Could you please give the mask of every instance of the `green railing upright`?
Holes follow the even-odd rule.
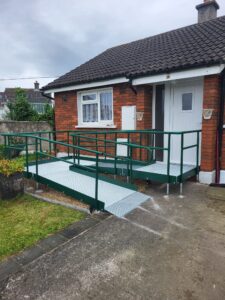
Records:
[[[21,151],[24,150],[26,155],[26,166],[27,174],[29,171],[29,148],[32,147],[35,153],[36,176],[38,173],[38,167],[40,160],[44,157],[51,159],[61,160],[79,167],[83,154],[87,153],[95,159],[96,165],[96,175],[95,196],[96,202],[98,195],[99,163],[100,159],[107,160],[112,158],[114,165],[114,174],[117,175],[117,165],[122,160],[127,166],[127,173],[129,177],[129,181],[132,183],[134,166],[138,163],[146,164],[155,162],[155,155],[156,151],[160,151],[167,152],[167,183],[170,184],[171,166],[171,141],[173,136],[181,136],[180,149],[180,181],[182,184],[184,171],[184,152],[189,149],[196,148],[196,175],[198,175],[199,169],[199,160],[200,138],[201,130],[182,131],[177,132],[150,130],[111,130],[95,131],[85,130],[79,131],[75,130],[63,130],[61,131],[44,131],[28,133],[0,133],[4,138],[4,145],[9,151],[17,149]],[[155,145],[156,135],[160,135],[167,136],[167,145],[164,138],[164,147],[159,147]],[[57,157],[57,149],[60,147],[65,149],[66,155],[73,158],[71,161]],[[185,147],[185,137],[190,134],[196,134],[196,142]],[[117,148],[119,145],[127,147],[127,155],[123,157],[117,154]],[[17,144],[12,140],[15,138],[23,139],[23,143]],[[89,172],[94,172],[92,168],[83,165],[82,168]],[[127,139],[124,142],[118,141],[119,138]],[[48,150],[44,149],[48,144]]]

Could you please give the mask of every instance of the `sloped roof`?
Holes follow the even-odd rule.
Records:
[[[22,89],[25,91],[27,98],[28,102],[31,103],[46,103],[46,104],[50,102],[50,99],[42,95],[41,91],[37,90],[37,91],[33,89]],[[16,96],[16,92],[17,88],[6,88],[4,92],[3,92],[5,100],[8,101],[14,101]]]
[[[52,88],[64,87],[76,84],[87,83],[102,80],[112,79],[117,77],[124,76],[134,78],[147,75],[158,74],[172,71],[211,65],[225,62],[225,16],[206,22],[185,27],[161,34],[111,48],[66,74],[60,77],[43,88],[45,90]]]

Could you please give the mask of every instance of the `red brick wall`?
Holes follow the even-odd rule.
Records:
[[[217,75],[210,76],[206,76],[204,80],[204,88],[203,105],[203,109],[213,109],[213,114],[211,120],[204,120],[203,118],[202,125],[202,145],[201,168],[202,171],[210,171],[215,170],[216,164],[216,134],[218,123],[219,112],[220,92],[220,77]]]
[[[122,119],[121,114],[122,110],[122,106],[135,105],[137,106],[137,112],[144,112],[143,120],[137,122],[137,129],[150,129],[152,124],[152,87],[144,86],[138,86],[136,95],[128,84],[113,85],[113,99],[114,121],[114,125],[116,126],[116,130],[121,130],[121,123]],[[76,130],[76,126],[78,125],[77,106],[77,95],[75,91],[70,92],[56,93],[55,96],[55,110],[56,130]],[[100,131],[101,129],[96,128],[92,129],[89,128],[83,129],[78,128],[77,130]],[[57,139],[66,139],[65,135],[62,134],[57,136]],[[133,141],[137,140],[139,137],[132,136]],[[65,96],[67,100],[65,102],[62,97]],[[100,148],[99,151],[103,151],[103,148]],[[146,142],[144,138],[143,144]],[[59,150],[63,151],[62,148]],[[107,129],[103,129],[104,131]]]
[[[202,120],[202,144],[201,167],[201,171],[211,171],[215,169],[216,132],[218,120],[220,93],[220,78],[217,74],[212,76],[206,76],[204,80],[204,94],[203,109],[207,108],[214,109],[212,119],[210,120]],[[114,123],[117,130],[121,129],[121,112],[122,106],[129,105],[137,105],[137,112],[144,112],[144,116],[142,121],[137,121],[137,129],[150,129],[152,126],[152,87],[144,86],[140,86],[136,88],[137,94],[134,93],[128,84],[113,85],[114,119]],[[75,130],[78,124],[77,113],[77,95],[75,91],[70,92],[60,93],[55,94],[55,108],[56,130]],[[225,169],[225,131],[224,129],[223,144],[222,168]],[[57,137],[59,139],[64,139],[67,137],[62,135]],[[138,136],[132,138],[134,142],[139,140]],[[63,96],[66,96],[67,100],[62,100]],[[147,139],[145,139],[143,143],[147,143]],[[95,128],[92,130],[101,130],[96,128]],[[103,147],[98,150],[103,150]],[[136,150],[136,152],[136,157],[138,154]]]

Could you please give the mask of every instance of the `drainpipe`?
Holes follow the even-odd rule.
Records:
[[[44,91],[40,90],[38,91],[40,91],[42,96],[51,100],[54,100],[54,98],[45,94]]]
[[[134,87],[132,82],[132,78],[128,77],[127,77],[129,80],[129,85],[131,89],[134,93],[136,95],[137,95],[137,91],[135,87]]]
[[[220,99],[219,116],[218,127],[217,131],[216,152],[216,184],[219,184],[220,182],[220,172],[221,168],[222,152],[223,132],[224,119],[224,115],[225,95],[225,69],[224,69],[221,74],[221,92]]]

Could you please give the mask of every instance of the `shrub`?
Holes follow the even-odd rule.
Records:
[[[0,174],[2,174],[8,177],[13,174],[18,173],[22,173],[24,170],[24,160],[20,158],[18,158],[16,159],[11,160],[5,159],[0,159]]]
[[[6,158],[7,155],[6,150],[4,145],[0,145],[0,159],[2,159]]]
[[[44,113],[42,114],[37,115],[34,119],[36,121],[47,121],[53,128],[54,126],[54,109],[51,105],[47,104],[46,104],[44,109]]]

